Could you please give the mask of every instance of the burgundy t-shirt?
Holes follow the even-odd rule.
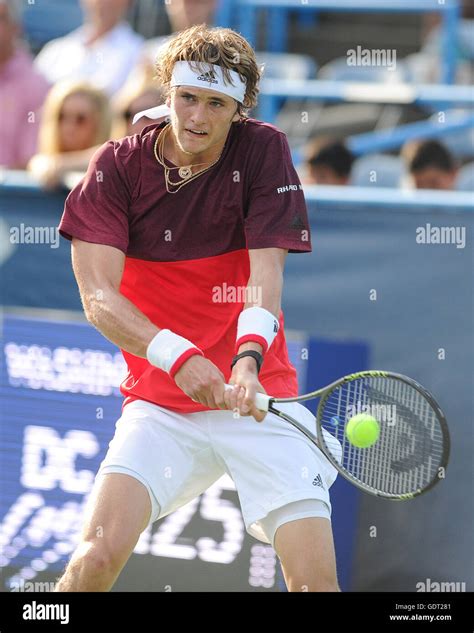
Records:
[[[301,185],[293,164],[285,135],[271,125],[251,119],[232,124],[220,160],[208,171],[172,194],[166,191],[163,168],[154,156],[155,143],[165,124],[148,126],[140,134],[105,143],[94,155],[84,178],[68,196],[59,229],[63,237],[112,246],[123,251],[126,256],[120,291],[160,328],[167,328],[193,342],[223,373],[227,381],[231,374],[230,363],[234,353],[238,318],[245,302],[245,291],[250,273],[248,250],[274,247],[296,252],[311,252],[310,234],[305,203]],[[128,365],[128,374],[120,388],[127,402],[139,398],[182,412],[201,411],[207,409],[186,396],[165,372],[149,364],[147,360],[121,350]],[[279,333],[265,356],[259,379],[269,394],[282,397],[295,395],[297,391],[296,373],[288,358],[281,313]],[[172,170],[171,180],[178,180],[177,170]]]

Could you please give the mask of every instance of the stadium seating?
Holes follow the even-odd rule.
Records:
[[[393,156],[382,154],[371,154],[358,158],[354,163],[352,169],[351,184],[355,186],[368,187],[398,187],[401,183],[402,178],[406,175],[402,160],[397,156]]]
[[[398,60],[393,70],[383,66],[356,66],[348,65],[348,61],[347,57],[341,57],[327,63],[321,67],[318,73],[318,79],[322,79],[336,81],[357,81],[361,82],[394,83],[404,82],[409,80],[409,75],[405,67]]]
[[[79,0],[42,0],[41,2],[31,3],[25,3],[25,9],[23,13],[23,29],[27,40],[33,53],[37,53],[45,44],[51,40],[65,35],[80,26],[82,22],[82,13]]]
[[[317,67],[316,63],[312,57],[308,55],[293,54],[287,53],[271,53],[262,51],[257,53],[257,59],[258,63],[264,66],[264,74],[265,78],[274,79],[303,79],[313,79],[316,75]]]

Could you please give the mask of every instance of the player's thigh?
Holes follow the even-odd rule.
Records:
[[[277,530],[274,539],[274,546],[283,568],[286,580],[291,579],[303,587],[299,590],[311,590],[315,584],[322,585],[328,590],[337,589],[336,562],[332,529],[330,520],[322,517],[307,517],[282,524]]]
[[[225,473],[225,469],[215,455],[207,430],[208,424],[206,413],[183,414],[165,409],[157,405],[137,400],[125,406],[121,419],[117,422],[115,434],[99,470],[99,475],[106,472],[128,473],[134,476],[147,487],[152,504],[151,523],[175,511],[199,495]]]
[[[120,473],[107,473],[97,478],[88,503],[85,522],[82,533],[82,541],[86,543],[92,543],[106,552],[112,557],[120,559],[127,558],[132,552],[141,533],[148,525],[151,513],[151,504],[149,492],[145,486],[134,477]]]

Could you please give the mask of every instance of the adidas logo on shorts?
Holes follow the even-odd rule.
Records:
[[[204,73],[197,77],[198,80],[205,81],[211,83],[218,84],[218,82],[215,78],[215,74],[214,71],[209,71],[205,73]]]
[[[314,486],[318,486],[323,488],[324,490],[325,488],[320,474],[318,474],[314,479],[312,483]]]

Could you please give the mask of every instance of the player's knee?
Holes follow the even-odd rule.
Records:
[[[340,591],[338,585],[336,571],[333,565],[323,563],[312,556],[307,555],[302,557],[298,556],[289,560],[286,565],[282,565],[289,592],[336,592]]]
[[[297,571],[292,574],[288,574],[287,577],[288,590],[291,592],[340,592],[336,577],[315,573],[299,573]]]
[[[333,578],[317,575],[316,574],[309,576],[305,573],[300,575],[295,575],[289,578],[289,585],[290,583],[289,591],[296,592],[335,592],[339,591],[337,580]]]

